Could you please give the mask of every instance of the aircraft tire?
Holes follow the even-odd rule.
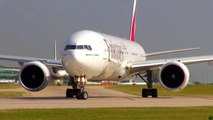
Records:
[[[74,93],[73,89],[67,89],[66,92],[66,97],[69,98],[73,98]]]
[[[142,89],[142,96],[143,98],[147,98],[148,96],[148,89]]]
[[[81,92],[79,92],[76,96],[76,98],[80,100],[81,98],[81,100],[85,100],[88,99],[88,93],[85,91]]]
[[[158,97],[158,93],[157,89],[153,89],[151,90],[152,96],[153,98],[157,98]]]

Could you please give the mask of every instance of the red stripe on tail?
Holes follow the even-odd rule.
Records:
[[[134,15],[131,27],[130,39],[131,41],[135,41],[135,37],[136,23],[136,16]]]
[[[130,41],[134,42],[135,40],[136,24],[136,0],[134,0],[132,14],[132,18],[130,32],[130,39],[129,37]]]

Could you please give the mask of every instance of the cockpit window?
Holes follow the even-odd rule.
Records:
[[[76,49],[76,45],[70,45],[69,49]]]
[[[91,46],[89,44],[88,46],[88,50],[92,50]]]
[[[77,45],[77,49],[84,49],[84,46],[82,45]]]
[[[84,48],[88,50],[92,50],[92,49],[90,45],[84,45]]]
[[[66,45],[65,50],[64,48],[65,51],[69,49],[76,49],[76,45]]]
[[[91,46],[89,45],[66,45],[64,50],[66,51],[67,50],[81,50],[85,49],[88,50],[92,50]]]

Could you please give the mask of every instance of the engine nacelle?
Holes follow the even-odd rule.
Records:
[[[183,63],[175,61],[170,61],[172,62],[169,62],[163,65],[160,70],[159,75],[159,79],[162,86],[167,89],[173,91],[177,91],[183,89],[188,84],[190,76],[189,70],[188,69]]]
[[[57,78],[61,78],[67,76],[68,76],[68,74],[65,70],[60,68],[52,67],[50,70],[50,74],[55,77]]]
[[[32,91],[39,91],[45,88],[50,80],[50,73],[48,68],[42,63],[38,61],[32,61],[34,62],[30,62],[24,65],[21,70],[20,73],[19,77],[21,85],[27,90]]]

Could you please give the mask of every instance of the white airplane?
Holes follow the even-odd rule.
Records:
[[[27,90],[32,91],[39,91],[45,88],[49,82],[50,74],[50,69],[53,67],[62,67],[69,74],[70,78],[69,84],[73,87],[66,90],[66,97],[72,97],[76,96],[77,99],[88,99],[88,94],[84,88],[84,84],[89,80],[122,80],[129,79],[136,75],[146,82],[148,89],[142,89],[142,97],[149,97],[147,96],[158,97],[157,89],[152,88],[152,78],[151,73],[155,70],[160,70],[159,75],[159,81],[163,87],[169,90],[174,91],[180,90],[184,88],[188,84],[190,75],[189,71],[186,66],[186,64],[190,64],[213,61],[213,56],[201,56],[181,58],[168,59],[146,60],[146,57],[164,54],[186,51],[196,50],[198,48],[193,48],[167,51],[151,53],[145,53],[145,52],[142,46],[135,42],[136,13],[136,0],[133,0],[133,7],[131,27],[129,40],[93,31],[87,30],[80,31],[73,34],[67,39],[65,40],[63,49],[64,51],[61,57],[61,61],[48,59],[23,57],[15,56],[0,55],[1,60],[17,61],[21,65],[23,65],[19,76],[21,85]],[[145,76],[148,79],[144,79]]]

